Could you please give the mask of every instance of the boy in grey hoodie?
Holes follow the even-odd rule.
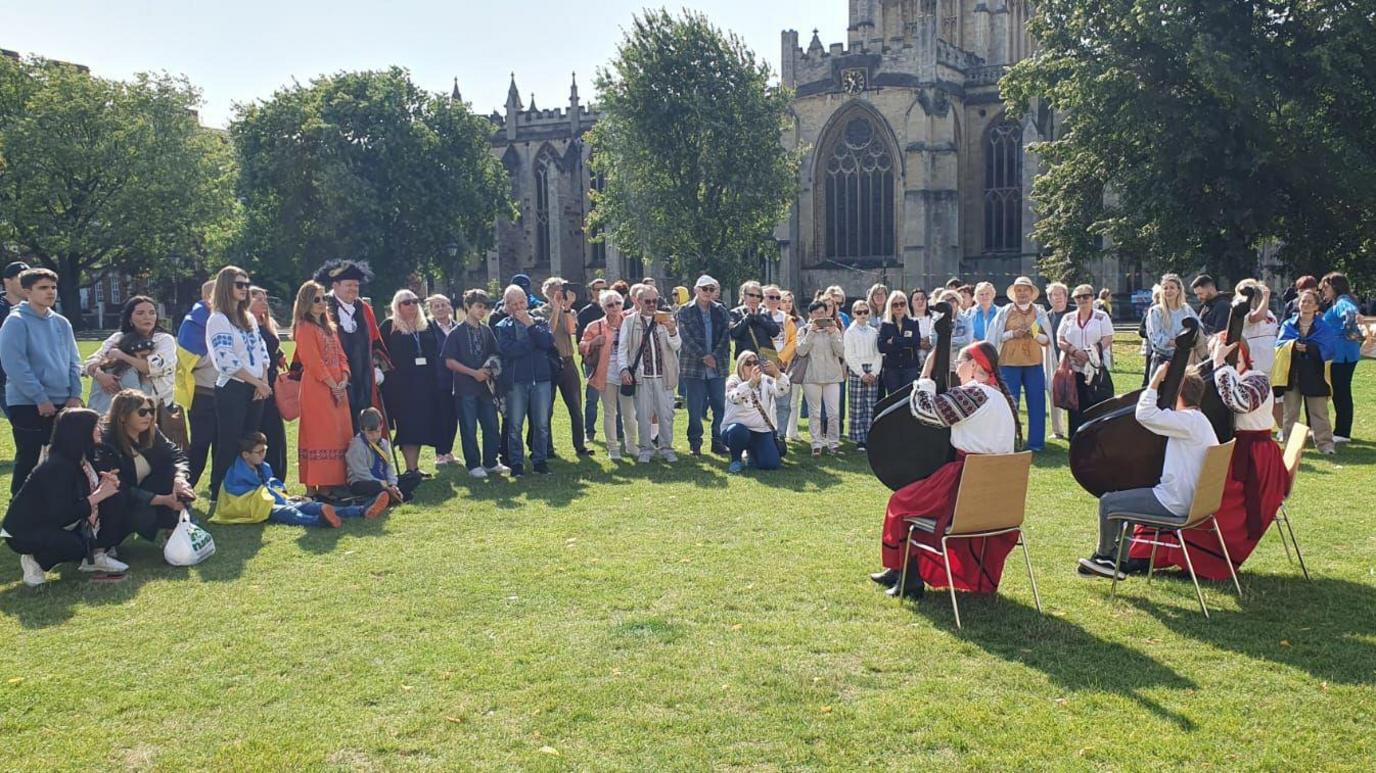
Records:
[[[17,492],[38,461],[41,450],[50,437],[57,412],[64,407],[81,407],[80,358],[70,322],[52,309],[57,299],[57,275],[47,268],[25,270],[20,276],[21,287],[28,292],[28,299],[13,309],[0,330],[0,364],[7,376],[5,392],[16,450],[11,487],[12,495]]]

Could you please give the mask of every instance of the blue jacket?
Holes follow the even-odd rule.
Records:
[[[266,461],[255,470],[240,455],[226,473],[222,486],[225,493],[236,496],[247,494],[260,488],[264,488],[279,506],[288,504],[285,494],[285,485],[274,476],[272,468]]]
[[[516,384],[529,385],[552,380],[550,357],[555,350],[554,340],[546,322],[538,319],[528,328],[513,318],[509,317],[500,321],[494,330],[498,351],[502,361],[502,371],[501,378],[503,386],[508,388]]]
[[[65,317],[52,310],[44,317],[37,316],[26,300],[13,310],[0,329],[0,365],[6,373],[5,397],[8,405],[39,405],[46,402],[59,407],[69,399],[82,397],[82,390],[80,374],[81,362],[71,325]]]
[[[1333,331],[1337,338],[1331,361],[1335,363],[1356,363],[1361,357],[1360,350],[1363,337],[1358,325],[1359,310],[1353,299],[1348,294],[1339,297],[1323,316],[1323,322]]]
[[[207,354],[206,335],[206,323],[211,312],[207,304],[199,300],[185,316],[178,330],[177,339],[179,346],[188,351],[202,357]]]
[[[1299,315],[1295,315],[1282,323],[1276,343],[1278,349],[1290,341],[1298,341],[1317,348],[1320,358],[1325,362],[1332,361],[1339,342],[1339,338],[1332,328],[1327,325],[1322,317],[1316,314],[1307,337],[1300,337],[1298,326]]]

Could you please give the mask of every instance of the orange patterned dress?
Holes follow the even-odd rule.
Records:
[[[352,425],[347,397],[335,398],[327,383],[347,383],[350,375],[347,359],[336,334],[310,323],[298,323],[294,333],[296,345],[295,356],[303,368],[300,395],[301,412],[298,430],[298,463],[299,479],[303,485],[321,487],[346,485],[345,453],[352,438]]]

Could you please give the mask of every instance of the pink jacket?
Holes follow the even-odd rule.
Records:
[[[603,337],[603,343],[596,353],[596,362],[593,372],[590,377],[590,383],[593,388],[602,391],[607,383],[607,374],[611,357],[614,356],[616,348],[613,343],[617,330],[603,317],[588,324],[578,347],[587,363],[589,355],[593,354],[592,342],[599,337]]]

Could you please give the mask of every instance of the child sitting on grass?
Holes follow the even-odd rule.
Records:
[[[389,499],[386,493],[380,493],[366,509],[361,506],[337,507],[303,498],[287,496],[284,484],[274,477],[271,467],[264,460],[267,449],[267,438],[262,432],[254,432],[240,442],[240,456],[230,468],[222,484],[222,495],[216,513],[210,520],[216,523],[257,523],[267,521],[291,525],[340,527],[342,518],[375,518],[386,509]]]
[[[360,496],[387,495],[394,504],[409,500],[418,480],[413,480],[408,476],[405,481],[400,481],[391,460],[391,449],[388,440],[383,437],[383,418],[381,412],[370,406],[359,413],[359,432],[351,441],[346,452],[347,480],[351,495]]]

